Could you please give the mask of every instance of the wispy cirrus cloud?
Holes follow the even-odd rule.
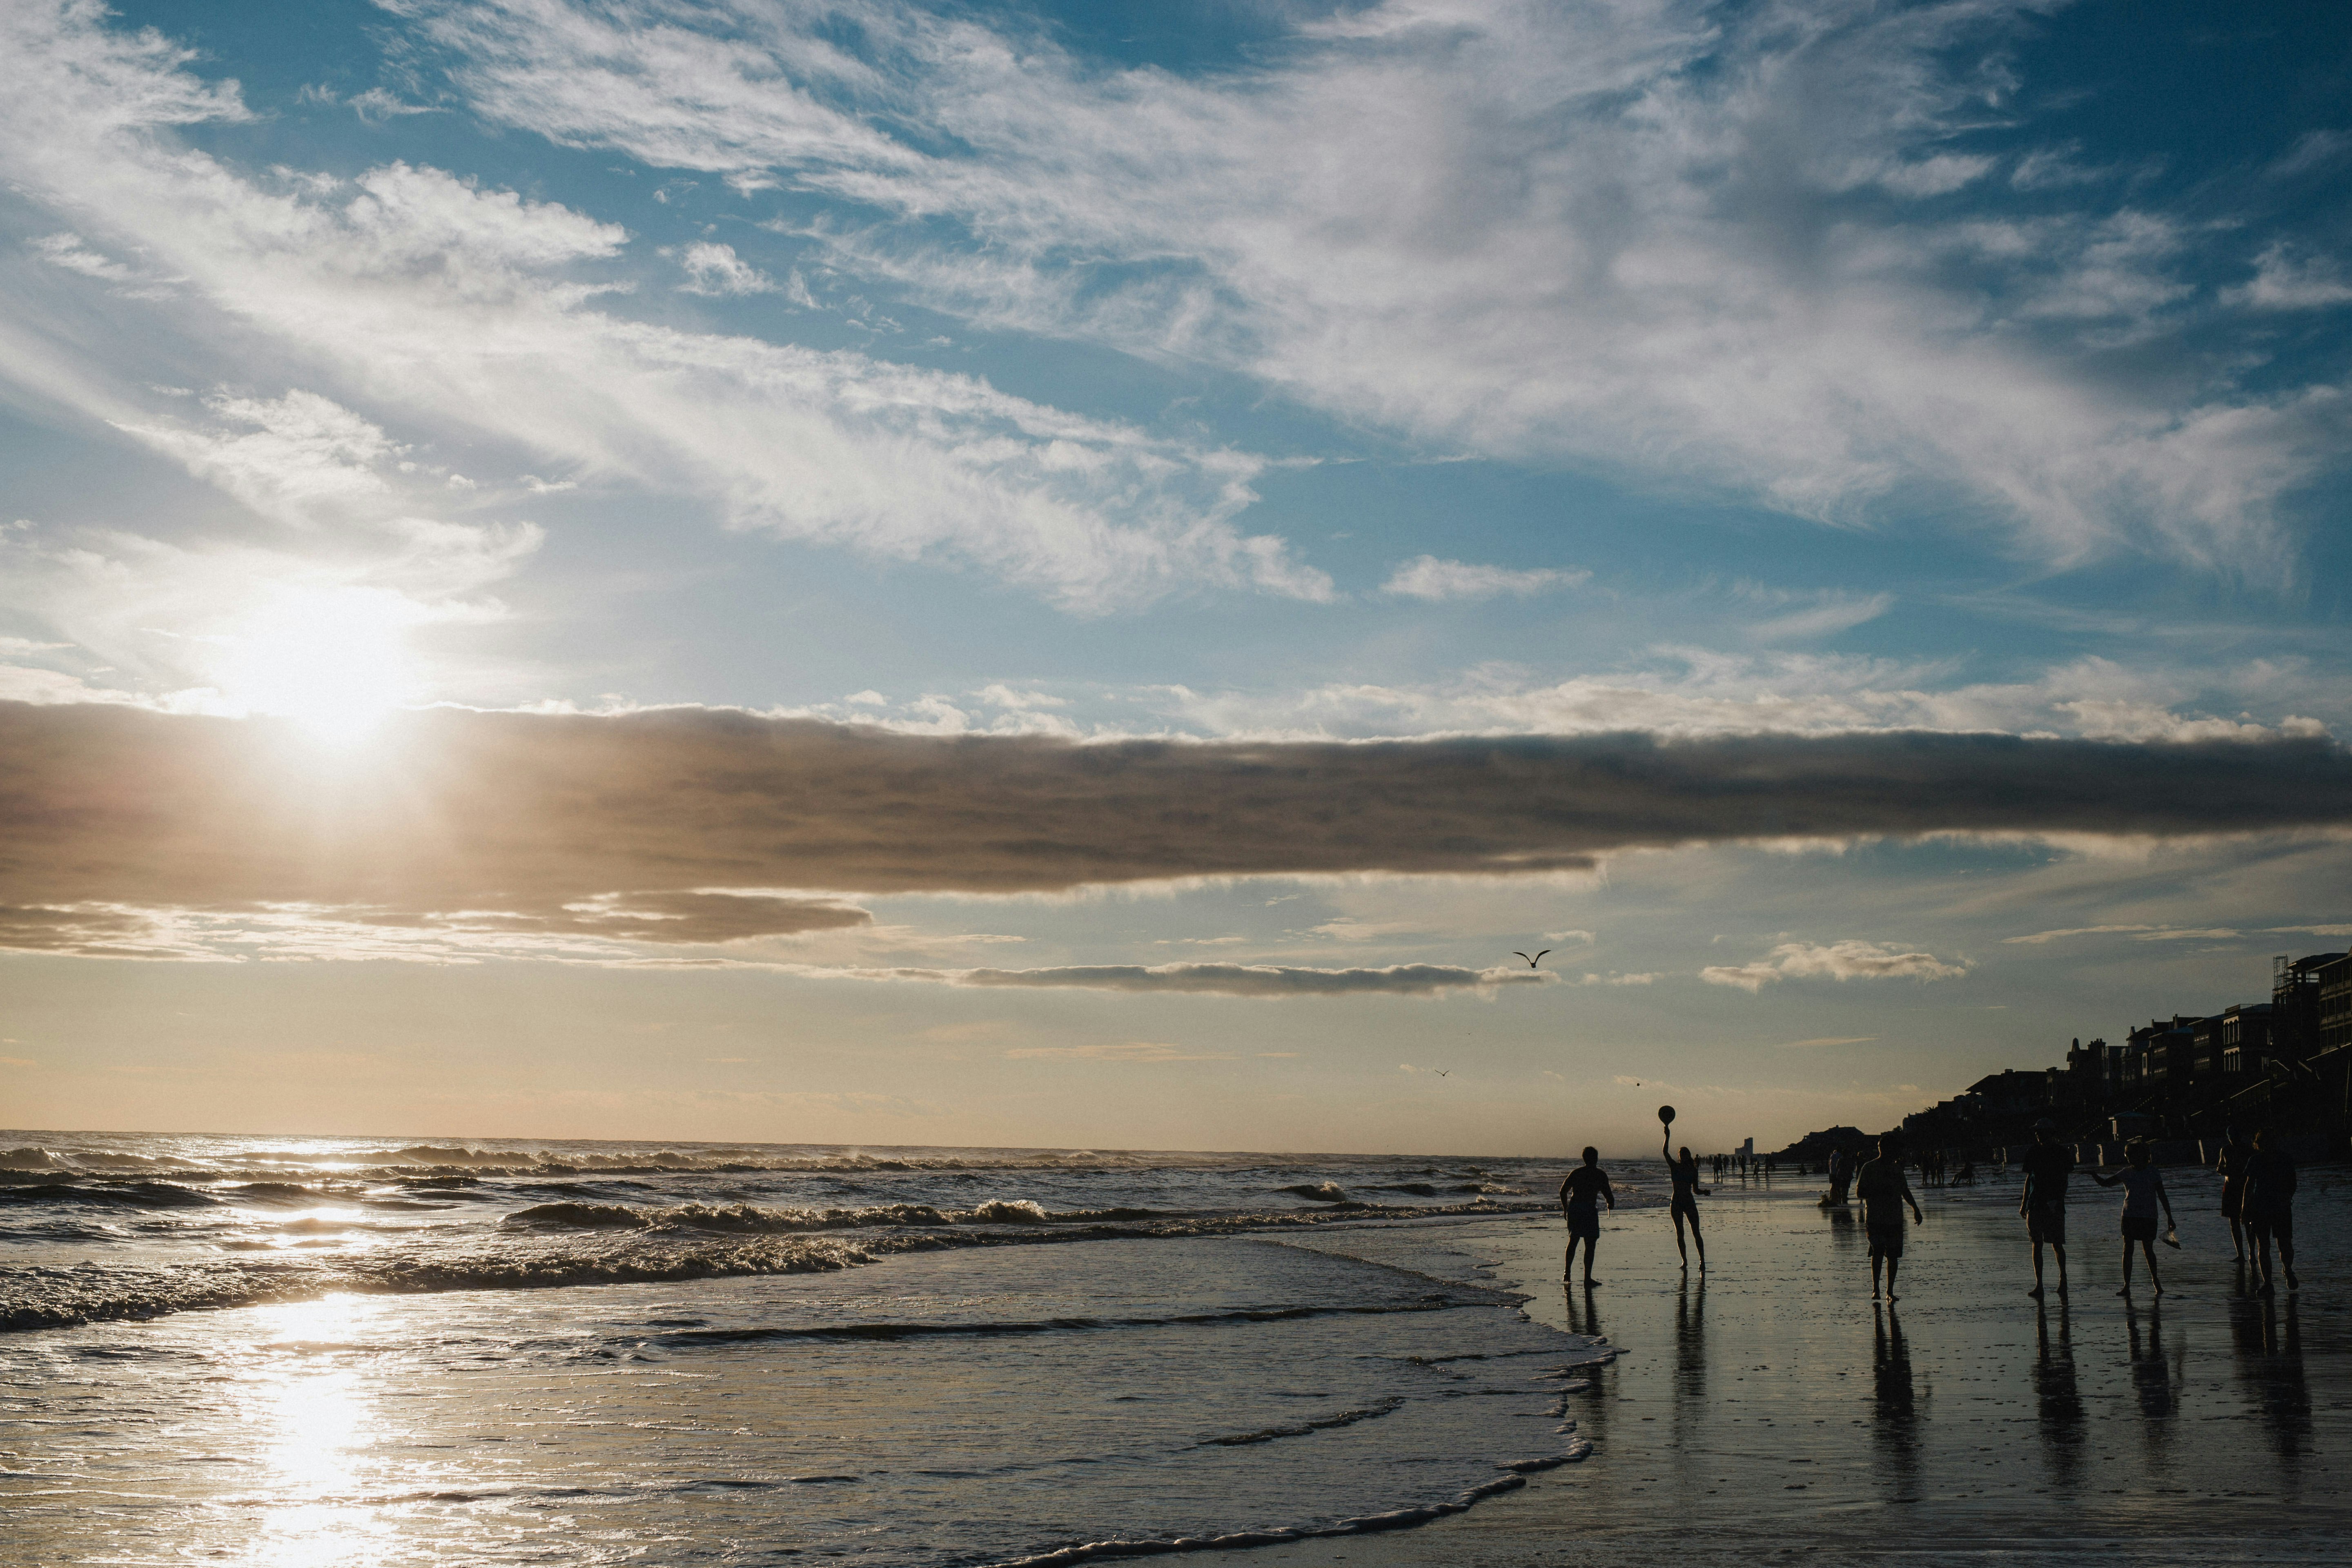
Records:
[[[1506,595],[1523,596],[1588,581],[1591,574],[1583,570],[1548,568],[1517,569],[1444,560],[1426,554],[1397,566],[1381,589],[1387,594],[1433,602],[1482,600]]]
[[[1343,415],[1490,456],[1579,462],[1678,487],[1699,483],[1839,525],[1874,521],[1890,497],[1934,494],[2023,553],[2063,563],[2129,549],[2282,581],[2281,496],[2337,461],[2347,401],[2333,384],[2260,390],[2205,372],[2125,389],[2097,365],[2119,340],[2163,353],[2194,296],[2187,262],[2218,243],[2207,226],[2139,205],[2105,179],[2048,179],[2062,142],[2012,171],[2040,199],[2030,212],[1966,204],[2004,162],[1951,143],[1983,126],[1988,92],[2025,14],[1997,6],[1430,4],[1393,0],[1303,23],[1259,62],[1207,76],[1103,68],[1024,19],[869,0],[818,10],[747,0],[691,15],[652,4],[418,0],[408,7],[477,113],[572,144],[617,148],[649,163],[824,194],[873,215],[819,233],[835,263],[977,321],[1223,362]],[[2322,304],[2329,285],[2269,262],[2247,299]]]
[[[128,428],[162,429],[145,385],[157,353],[202,358],[226,338],[269,345],[269,357],[319,367],[311,391],[372,425],[456,429],[558,458],[570,472],[690,500],[723,526],[894,558],[954,562],[1030,586],[1074,610],[1098,611],[1202,584],[1328,599],[1329,578],[1296,559],[1283,541],[1238,530],[1263,458],[1067,412],[1008,394],[978,378],[877,358],[647,324],[599,308],[631,238],[624,229],[552,202],[529,201],[436,169],[396,162],[350,177],[247,170],[180,143],[178,125],[248,118],[233,84],[205,85],[184,71],[185,55],[157,36],[116,31],[94,5],[15,7],[0,19],[0,99],[26,109],[0,116],[0,169],[20,197],[66,223],[40,287],[8,300],[1,360],[32,394]],[[174,278],[174,299],[116,315],[111,341],[62,345],[41,324],[71,313],[44,291],[113,282],[103,247],[131,250]],[[722,246],[688,249],[689,277],[712,292],[744,292],[761,276]],[[236,363],[214,379],[250,382],[252,366]]]

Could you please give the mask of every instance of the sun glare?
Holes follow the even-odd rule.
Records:
[[[249,711],[289,717],[327,741],[348,744],[363,737],[394,708],[415,695],[416,673],[405,636],[418,617],[418,605],[400,595],[375,589],[292,592],[278,598],[222,639],[225,651],[215,670],[224,696]]]

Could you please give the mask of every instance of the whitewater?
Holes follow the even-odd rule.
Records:
[[[12,1523],[0,1562],[178,1562],[194,1553],[315,1562],[770,1562],[815,1552],[883,1565],[1042,1563],[1392,1527],[1459,1510],[1585,1452],[1569,1406],[1609,1347],[1530,1321],[1479,1265],[1479,1226],[1554,1224],[1559,1161],[544,1141],[217,1137],[0,1132],[0,1384],[8,1419],[0,1487]]]

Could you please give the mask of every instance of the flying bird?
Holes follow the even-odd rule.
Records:
[[[1450,1070],[1437,1070],[1436,1076],[1444,1077],[1450,1076]]]
[[[1552,950],[1545,949],[1531,956],[1522,952],[1515,951],[1515,956],[1520,957],[1528,962],[1531,969],[1537,968],[1541,958],[1547,955]]]

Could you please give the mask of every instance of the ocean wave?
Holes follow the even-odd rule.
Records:
[[[154,1209],[219,1206],[219,1199],[194,1189],[166,1183],[149,1182],[97,1184],[54,1182],[33,1185],[0,1185],[0,1205],[81,1205],[106,1207]]]
[[[1052,1224],[971,1221],[922,1205],[833,1212],[856,1221],[797,1226],[836,1235],[795,1234],[788,1222],[751,1232],[650,1219],[677,1211],[642,1211],[621,1205],[540,1205],[566,1213],[552,1223],[509,1225],[505,1236],[583,1234],[581,1247],[488,1252],[399,1248],[337,1258],[289,1257],[284,1247],[219,1244],[248,1257],[165,1270],[26,1268],[0,1279],[0,1331],[20,1331],[101,1321],[144,1320],[192,1310],[247,1306],[312,1298],[337,1290],[400,1293],[599,1286],[837,1269],[913,1250],[1258,1234],[1343,1221],[1506,1213],[1527,1207],[1484,1199],[1448,1209],[1373,1206],[1258,1214],[1156,1215],[1148,1210],[1051,1215]],[[578,1215],[594,1208],[617,1217],[583,1225]],[[702,1205],[681,1205],[711,1215],[729,1212]],[[793,1222],[787,1211],[753,1211]],[[1141,1218],[1104,1218],[1102,1214],[1139,1214]]]
[[[1348,1193],[1336,1183],[1328,1180],[1318,1184],[1298,1184],[1283,1186],[1277,1190],[1316,1202],[1338,1204],[1349,1201]]]
[[[803,1238],[706,1249],[671,1247],[583,1253],[381,1257],[332,1260],[273,1254],[268,1262],[238,1260],[162,1269],[23,1269],[0,1297],[0,1331],[21,1331],[115,1321],[145,1321],[190,1310],[263,1305],[313,1299],[334,1292],[411,1294],[687,1281],[704,1279],[834,1271],[873,1261],[871,1250],[828,1239]]]
[[[1255,1445],[1293,1436],[1307,1436],[1318,1431],[1344,1427],[1388,1415],[1403,1406],[1407,1401],[1401,1397],[1392,1397],[1369,1407],[1348,1410],[1326,1418],[1263,1428],[1248,1433],[1210,1438],[1197,1447],[1235,1447]]]
[[[695,1328],[646,1336],[642,1342],[680,1348],[808,1340],[853,1340],[887,1342],[936,1338],[992,1338],[1171,1327],[1286,1321],[1316,1318],[1440,1311],[1484,1302],[1468,1296],[1433,1294],[1412,1301],[1238,1308],[1202,1313],[1107,1317],[1083,1316],[986,1321],[870,1321],[733,1328]],[[1402,1400],[1381,1408],[1347,1413],[1344,1417],[1255,1435],[1210,1439],[1198,1447],[1244,1445],[1322,1427],[1339,1426],[1386,1414]]]
[[[1121,1208],[1051,1212],[1031,1200],[990,1200],[969,1209],[946,1209],[926,1204],[898,1204],[852,1208],[781,1209],[741,1204],[718,1205],[694,1203],[656,1209],[606,1203],[569,1201],[533,1205],[506,1216],[508,1224],[523,1227],[777,1234],[849,1229],[1115,1223],[1185,1217],[1167,1211]]]
[[[1181,1552],[1240,1549],[1305,1540],[1377,1532],[1417,1525],[1465,1511],[1485,1498],[1526,1486],[1525,1475],[1512,1473],[1464,1490],[1450,1500],[1349,1519],[1325,1525],[1287,1527],[1237,1531],[1213,1536],[1108,1540],[1078,1543],[993,1564],[991,1568],[1055,1568],[1097,1560]]]

